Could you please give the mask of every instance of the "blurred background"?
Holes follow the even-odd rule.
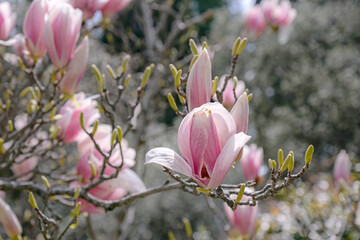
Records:
[[[339,196],[333,182],[332,173],[336,154],[343,148],[348,152],[352,163],[353,183],[352,189],[359,191],[360,119],[360,0],[325,0],[309,1],[305,0],[291,1],[292,6],[297,10],[297,16],[288,30],[285,42],[278,39],[283,37],[279,31],[267,29],[259,36],[245,30],[243,14],[256,2],[249,0],[182,0],[146,1],[135,0],[116,16],[106,30],[96,29],[92,31],[89,64],[96,64],[105,72],[107,63],[117,69],[126,54],[131,54],[130,67],[135,76],[151,63],[155,63],[155,70],[148,84],[142,103],[143,112],[138,116],[136,129],[127,136],[131,146],[137,150],[135,171],[142,176],[147,187],[162,185],[169,178],[158,165],[144,166],[145,153],[153,147],[168,147],[177,150],[177,129],[181,120],[168,105],[167,94],[174,91],[173,78],[168,66],[171,62],[179,69],[186,70],[192,56],[187,42],[192,37],[199,46],[206,41],[213,56],[213,77],[229,73],[232,46],[237,36],[248,37],[248,44],[239,58],[235,74],[246,86],[253,95],[250,105],[249,130],[248,134],[252,136],[251,142],[264,149],[264,164],[269,158],[276,159],[278,149],[282,148],[286,154],[291,149],[295,154],[295,170],[303,166],[304,153],[310,144],[314,144],[315,152],[311,167],[304,177],[277,197],[260,202],[257,226],[256,239],[359,239],[359,211],[355,209],[357,216],[352,224],[348,217],[353,211],[349,210],[348,193]],[[168,232],[172,231],[177,239],[187,239],[183,219],[188,218],[194,231],[193,239],[226,239],[231,227],[225,217],[222,203],[202,196],[198,197],[178,191],[154,195],[136,202],[125,209],[118,209],[103,216],[92,216],[93,224],[98,239],[168,239]],[[78,90],[96,94],[95,79],[89,68]],[[67,239],[90,239],[86,232],[87,226],[83,217],[77,229],[68,233]],[[225,181],[229,183],[238,183],[245,180],[240,165],[236,164]],[[11,1],[18,9],[18,15],[30,3],[25,1]],[[268,173],[264,166],[264,180],[260,185],[265,184]],[[126,115],[119,114],[119,121],[126,121]],[[135,90],[128,93],[130,98],[135,96]],[[22,25],[22,19],[18,17],[18,28]],[[4,66],[0,70],[4,75]],[[127,110],[125,106],[120,112]]]

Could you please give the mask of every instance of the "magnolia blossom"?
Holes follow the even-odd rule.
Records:
[[[270,19],[267,19],[272,26],[279,27],[283,27],[287,26],[291,24],[295,18],[297,13],[296,10],[291,7],[291,4],[289,0],[282,0],[280,4],[278,4],[274,9],[273,7],[272,12],[270,15]]]
[[[243,149],[243,153],[242,157],[240,161],[245,177],[248,180],[258,180],[259,174],[259,170],[261,166],[263,163],[263,150],[262,148],[258,148],[255,144],[251,144],[249,148],[249,146],[245,145]]]
[[[73,57],[74,51],[80,32],[82,20],[82,13],[79,9],[75,9],[68,3],[63,2],[57,4],[53,6],[46,20],[45,35],[46,46],[48,51],[49,56],[52,62],[56,68],[60,69],[68,66],[70,61]]]
[[[146,163],[156,163],[190,177],[202,187],[209,189],[215,188],[221,184],[236,158],[245,144],[251,138],[243,132],[237,133],[237,126],[231,114],[219,103],[206,103],[200,107],[193,109],[183,120],[178,131],[178,145],[183,157],[172,150],[167,148],[157,148],[153,149],[146,154]]]
[[[130,148],[127,141],[124,138],[121,142],[121,152],[119,147],[114,148],[109,161],[112,165],[117,166],[123,165],[116,178],[102,183],[90,190],[89,193],[95,197],[104,200],[119,200],[129,192],[134,193],[143,192],[146,188],[143,182],[133,171],[128,168],[134,165],[135,163],[134,159],[136,154],[134,149]],[[97,179],[100,173],[104,160],[103,156],[96,150],[93,142],[87,135],[83,134],[81,138],[78,139],[78,149],[81,157],[77,166],[77,173],[79,177],[79,181],[73,183],[72,186],[83,185],[89,184],[93,174],[89,162],[93,164],[96,174],[95,179]],[[100,124],[94,136],[95,141],[103,152],[109,151],[111,147],[110,143],[111,143],[112,128],[108,125]],[[95,206],[82,199],[78,200],[82,203],[80,211],[91,213],[98,214],[104,213],[104,209]],[[116,169],[108,165],[107,165],[104,172],[105,176],[109,176],[116,172]]]
[[[227,83],[226,87],[222,95],[222,103],[227,109],[231,109],[234,104],[236,100],[234,94],[234,80],[232,79],[230,79]],[[237,98],[244,92],[245,88],[245,83],[242,81],[238,81],[235,89],[235,93]],[[227,76],[222,76],[219,81],[217,90],[220,91],[221,91],[225,83],[225,77]],[[213,98],[217,101],[217,98],[215,93]]]
[[[204,48],[196,61],[190,71],[186,87],[186,95],[188,106],[189,111],[202,105],[210,101],[211,97],[211,63],[210,58],[208,54],[208,51]]]
[[[111,17],[117,13],[118,12],[125,8],[132,0],[109,0],[101,9],[101,11],[104,17]]]
[[[92,18],[96,11],[97,11],[104,7],[104,5],[109,1],[107,0],[70,0],[69,3],[73,5],[75,8],[79,8],[83,13],[83,18],[84,20]]]
[[[70,62],[68,66],[68,69],[65,74],[62,80],[61,79],[60,87],[61,91],[65,94],[71,95],[75,93],[80,82],[86,69],[87,64],[88,60],[88,54],[89,50],[88,37],[86,36],[83,40],[81,44],[79,45],[75,51],[74,55]]]
[[[86,98],[85,93],[82,92],[75,95],[73,99],[67,101],[64,106],[60,109],[59,114],[61,115],[61,119],[57,120],[56,124],[60,127],[60,136],[65,143],[74,142],[78,138],[79,134],[82,130],[80,123],[80,116],[83,112],[84,126],[86,128],[92,124],[98,119],[100,118],[100,111],[96,108],[97,104],[92,98]]]
[[[244,235],[249,235],[253,233],[255,229],[256,223],[257,210],[257,206],[241,205],[237,206],[236,210],[234,211],[226,204],[224,204],[224,207],[225,213],[228,219],[232,225],[237,231],[239,234]],[[242,201],[246,201],[250,198],[249,197],[244,195],[242,199]],[[231,195],[231,196],[234,200],[236,197],[235,195]]]
[[[22,232],[22,228],[18,219],[8,204],[1,198],[0,199],[0,221],[2,224],[7,234],[10,238],[14,238],[21,234]]]
[[[340,187],[341,181],[348,183],[350,182],[351,172],[351,163],[349,159],[349,155],[347,154],[345,150],[341,150],[337,156],[335,161],[334,168],[333,172],[336,184]]]
[[[31,178],[33,174],[31,173],[29,173],[25,174],[25,173],[34,169],[37,165],[39,160],[39,156],[32,156],[28,158],[25,159],[23,156],[21,156],[17,158],[15,162],[11,167],[11,169],[15,176],[16,175],[24,175],[20,177],[19,176],[18,180],[23,181],[25,181]]]
[[[259,35],[265,30],[266,24],[266,23],[262,9],[258,4],[247,11],[244,15],[244,17],[246,25],[247,30],[252,31],[253,31],[258,35]]]
[[[45,26],[45,17],[48,12],[49,8],[49,4],[47,0],[34,0],[31,4],[25,16],[23,26],[23,32],[26,38],[26,45],[28,49],[33,57],[42,57],[46,54],[46,49],[44,36]]]
[[[15,25],[16,19],[16,14],[11,11],[11,7],[9,3],[10,2],[4,2],[0,3],[0,40],[6,40],[9,36]]]

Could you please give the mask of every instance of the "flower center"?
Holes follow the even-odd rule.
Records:
[[[206,165],[203,165],[201,171],[201,178],[210,178],[210,177],[205,166]]]

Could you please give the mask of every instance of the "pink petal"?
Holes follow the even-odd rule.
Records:
[[[234,106],[233,107],[230,113],[232,115],[233,119],[235,122],[237,130],[236,132],[238,133],[241,132],[247,133],[248,123],[249,106],[247,93],[245,91],[238,99]]]

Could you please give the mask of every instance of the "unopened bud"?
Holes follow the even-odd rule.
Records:
[[[36,94],[37,100],[38,101],[40,101],[41,97],[41,93],[40,89],[36,86],[34,88]]]
[[[272,168],[275,169],[276,169],[276,161],[274,160],[272,160]]]
[[[107,65],[106,67],[110,76],[111,76],[111,78],[115,79],[116,78],[116,74],[113,69],[110,65]]]
[[[235,203],[237,205],[241,200],[244,194],[245,188],[245,184],[242,184],[239,190]]]
[[[74,196],[74,200],[77,200],[79,198],[80,194],[81,187],[78,185],[75,190]]]
[[[185,228],[187,236],[189,239],[191,238],[193,233],[192,228],[190,222],[187,218],[183,218],[183,221]]]
[[[168,96],[168,100],[171,107],[175,112],[178,112],[178,109],[174,99],[171,93],[169,93]]]
[[[0,152],[1,154],[5,154],[5,151],[3,145],[4,141],[1,137],[0,139]]]
[[[314,151],[314,147],[315,146],[311,145],[307,148],[307,150],[305,154],[305,162],[306,164],[310,164],[311,162]]]
[[[32,192],[29,192],[29,202],[33,209],[37,209],[38,207],[34,196]]]
[[[188,71],[190,72],[194,64],[198,58],[198,57],[199,56],[195,55],[190,63],[189,70]]]
[[[241,39],[242,38],[238,37],[235,42],[233,46],[232,53],[233,56],[236,55],[237,50],[240,43]]]
[[[193,55],[198,55],[198,52],[196,44],[194,40],[192,39],[189,40],[189,46],[190,44],[191,51]]]
[[[211,190],[210,189],[206,189],[199,187],[196,188],[197,191],[202,193],[207,194],[211,193]]]
[[[176,68],[173,64],[170,64],[169,66],[172,74],[175,80],[176,76],[177,72],[178,72]]]
[[[243,38],[240,43],[236,52],[236,55],[239,55],[242,51],[246,45],[247,41],[247,38]]]
[[[178,95],[179,100],[183,106],[184,105],[186,104],[186,99],[182,96],[179,94]]]
[[[8,132],[12,132],[13,130],[13,123],[10,119],[8,122]]]
[[[105,84],[104,80],[100,71],[96,65],[94,64],[93,63],[91,67],[95,75],[97,82],[100,83],[101,86],[104,86]]]
[[[22,98],[26,96],[30,91],[32,88],[33,87],[29,86],[25,88],[20,92],[19,97]]]
[[[53,100],[49,102],[43,107],[42,111],[45,112],[49,110],[54,104],[55,103]]]
[[[149,65],[148,68],[147,66],[144,72],[141,84],[141,87],[144,88],[150,76],[151,72],[151,69]]]
[[[250,102],[252,98],[253,94],[249,94],[248,97],[248,101]]]
[[[280,171],[281,173],[287,169],[292,157],[293,156],[289,153],[282,165],[280,169]]]
[[[117,135],[117,129],[114,129],[112,133],[111,140],[111,148],[115,143],[115,142]]]
[[[207,49],[207,42],[205,40],[202,44],[202,49]]]
[[[97,172],[95,166],[93,162],[89,161],[88,163],[91,169],[92,175],[94,178],[97,174]]]
[[[291,152],[292,153],[291,156],[288,167],[288,171],[291,172],[294,168],[294,154]]]
[[[80,126],[83,128],[81,129],[85,129],[84,120],[84,114],[82,111],[80,114]]]
[[[60,128],[58,127],[53,124],[50,126],[49,133],[50,133],[49,135],[50,139],[55,139],[58,135],[60,131]]]
[[[236,89],[238,83],[238,79],[235,75],[233,78],[233,89]]]
[[[216,76],[212,82],[212,94],[210,95],[214,95],[216,93],[218,85],[219,78]]]
[[[280,169],[282,167],[283,161],[283,151],[284,150],[280,149],[278,151],[278,162]]]
[[[176,239],[173,232],[171,231],[169,231],[168,234],[168,239],[171,240],[176,240]]]
[[[98,121],[97,119],[93,126],[93,129],[91,134],[93,137],[96,133],[98,128],[99,123],[99,119]]]
[[[122,71],[125,72],[126,72],[127,68],[127,65],[130,58],[130,55],[126,55],[123,61],[122,66]]]
[[[49,190],[51,186],[48,180],[45,176],[41,176],[41,179],[46,188]]]
[[[17,61],[19,66],[22,71],[25,71],[26,68],[21,58],[19,57],[17,57]]]
[[[124,82],[124,87],[127,87],[131,79],[131,74],[128,74]]]
[[[178,89],[180,85],[181,80],[180,77],[181,79],[182,70],[181,69],[176,73],[175,78],[175,88]]]

